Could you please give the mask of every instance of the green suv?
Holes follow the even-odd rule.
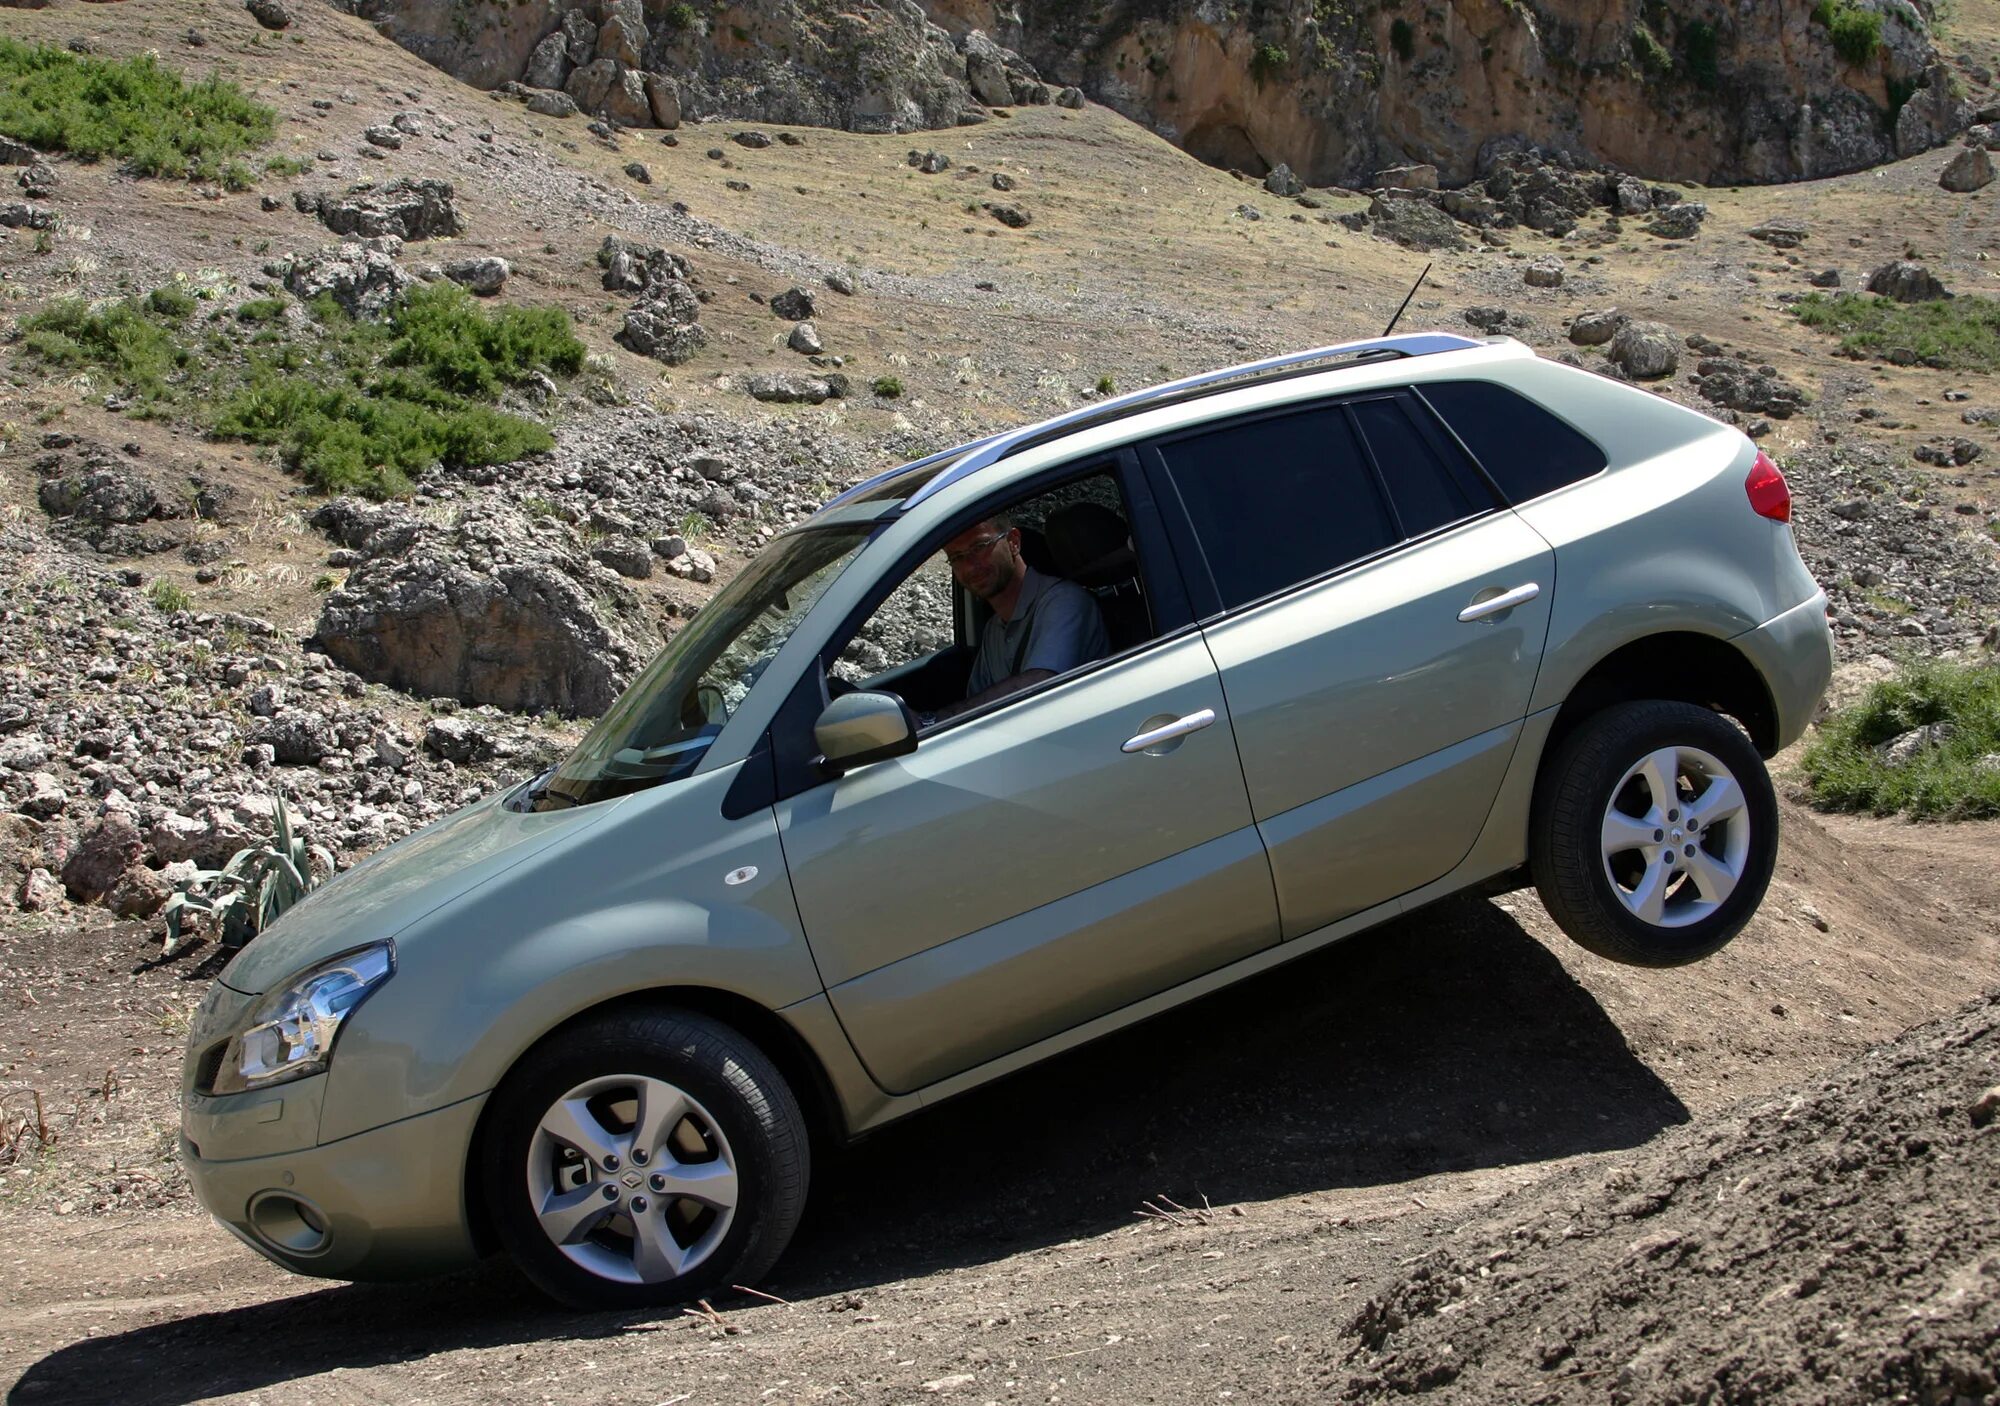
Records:
[[[498,1247],[554,1297],[577,1305],[655,1305],[753,1281],[777,1261],[803,1212],[812,1148],[839,1142],[1445,896],[1534,884],[1562,929],[1603,958],[1664,967],[1711,954],[1741,929],[1767,889],[1778,819],[1763,761],[1802,733],[1831,674],[1826,602],[1795,550],[1783,475],[1743,434],[1661,398],[1491,340],[1428,333],[1325,348],[1165,384],[939,454],[857,485],[769,545],[687,624],[561,766],[388,848],[321,888],[235,957],[199,1007],[186,1058],[182,1154],[204,1206],[263,1255],[304,1274],[377,1279],[450,1270]]]

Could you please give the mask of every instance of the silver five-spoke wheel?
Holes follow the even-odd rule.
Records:
[[[531,1202],[543,1230],[566,1257],[595,1276],[623,1283],[658,1284],[680,1277],[706,1261],[728,1233],[739,1199],[737,1163],[721,1127],[697,1099],[662,1079],[636,1075],[594,1077],[570,1089],[543,1114],[529,1144],[527,1174]]]
[[[1615,788],[1601,824],[1601,847],[1607,878],[1629,912],[1649,924],[1675,928],[1702,920],[1725,902],[1741,880],[1750,851],[1751,832],[1742,789],[1724,764],[1708,752],[1689,746],[1669,746],[1653,751],[1631,767]]]

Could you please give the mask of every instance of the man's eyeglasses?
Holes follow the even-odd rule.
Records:
[[[1006,530],[981,539],[956,552],[946,551],[944,555],[949,565],[955,567],[967,561],[983,555],[1009,534]]]

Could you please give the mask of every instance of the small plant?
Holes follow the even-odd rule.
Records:
[[[235,314],[238,320],[248,323],[265,323],[282,316],[287,304],[283,297],[269,297],[246,301],[237,307]]]
[[[2000,664],[1917,660],[1905,663],[1895,676],[1873,686],[1857,704],[1834,715],[1807,746],[1801,763],[1813,802],[1824,809],[1869,811],[1878,814],[1907,813],[1916,818],[1967,818],[2000,815],[2000,767],[1988,759],[2000,751]],[[1899,758],[1885,753],[1883,745],[1923,728],[1913,749]]]
[[[1884,355],[1893,350],[1909,350],[1920,364],[1939,369],[1991,371],[2000,368],[2000,301],[1971,295],[1909,305],[1870,295],[1842,294],[1832,298],[1814,293],[1794,304],[1793,311],[1804,325],[1839,334],[1841,352],[1855,356]]]
[[[315,577],[311,584],[311,589],[316,593],[324,594],[332,591],[338,584],[337,580],[331,573],[322,573]]]
[[[872,384],[873,393],[881,398],[892,399],[900,397],[904,392],[904,386],[900,378],[891,375],[877,377]]]
[[[1642,22],[1634,25],[1630,42],[1634,59],[1644,73],[1657,78],[1662,78],[1672,74],[1674,63],[1671,53],[1646,24]]]
[[[169,318],[180,319],[189,316],[197,309],[197,299],[183,288],[168,284],[155,289],[148,295],[147,306],[150,311]]]
[[[310,845],[294,830],[290,811],[282,795],[275,798],[273,841],[238,850],[220,870],[205,870],[184,881],[161,909],[167,925],[162,957],[171,956],[189,941],[188,916],[199,915],[219,923],[222,946],[240,949],[335,870],[333,855],[322,846]]]
[[[683,517],[678,524],[678,534],[689,544],[705,539],[713,532],[713,524],[704,514],[692,512]]]
[[[662,17],[667,29],[677,33],[688,33],[698,29],[701,22],[698,14],[692,5],[682,0],[666,8]]]
[[[1414,57],[1414,29],[1406,19],[1399,17],[1392,22],[1390,33],[1391,46],[1400,59],[1407,64]]]
[[[1882,47],[1882,16],[1875,11],[1861,8],[1847,0],[1818,0],[1811,14],[1812,21],[1828,30],[1836,52],[1849,64],[1859,65],[1869,62]]]
[[[1687,72],[1698,86],[1706,90],[1712,90],[1717,87],[1719,80],[1717,61],[1719,42],[1717,31],[1712,24],[1701,20],[1691,20],[1682,26],[1680,38],[1683,58]]]
[[[163,613],[171,614],[191,609],[193,600],[185,588],[165,577],[157,577],[149,586],[146,593],[150,602]]]
[[[231,159],[268,142],[276,129],[276,113],[218,74],[191,85],[150,55],[116,61],[76,55],[52,46],[30,46],[0,38],[0,132],[44,150],[65,152],[84,161],[119,157],[135,175],[218,179]]]
[[[1115,379],[1109,375],[1100,375],[1095,384],[1096,394],[1100,396],[1111,396],[1115,391]]]
[[[1253,78],[1260,87],[1281,75],[1289,64],[1290,56],[1286,47],[1274,44],[1264,44],[1258,48],[1251,60],[1250,69]]]
[[[522,508],[532,519],[548,519],[557,517],[556,505],[546,497],[535,495],[522,500]]]
[[[246,162],[239,160],[233,160],[224,164],[219,173],[218,179],[225,189],[231,192],[239,193],[251,189],[255,182],[256,174]]]
[[[313,163],[306,159],[285,155],[277,155],[265,159],[261,166],[266,175],[277,177],[285,177],[299,175],[313,169]]]

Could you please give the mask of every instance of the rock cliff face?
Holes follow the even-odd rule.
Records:
[[[1530,144],[1649,177],[1717,182],[1778,182],[1850,171],[1941,144],[1967,120],[1933,45],[1929,0],[1447,0],[1287,0],[1242,8],[1222,0],[1118,0],[1097,9],[1059,0],[901,0],[842,8],[819,0],[676,0],[344,0],[406,47],[478,87],[513,81],[566,90],[582,108],[643,124],[662,111],[658,87],[673,85],[685,112],[882,131],[948,125],[981,104],[1049,100],[1051,85],[1072,85],[1213,162],[1260,174],[1284,162],[1311,181],[1365,184],[1378,168],[1412,162],[1436,165],[1447,184],[1470,179],[1506,146]]]

